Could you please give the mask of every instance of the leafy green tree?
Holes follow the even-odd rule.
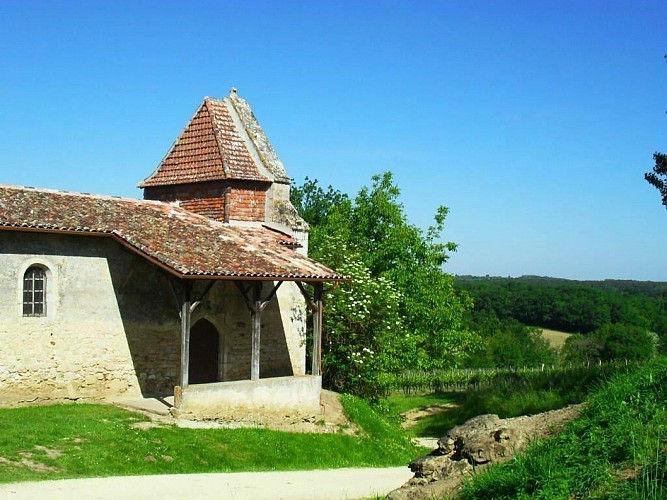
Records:
[[[655,163],[652,171],[645,174],[645,179],[659,191],[662,199],[662,203],[667,209],[667,154],[655,152],[653,156]]]
[[[404,320],[399,311],[401,295],[390,281],[383,277],[374,277],[356,253],[348,248],[347,243],[334,236],[323,238],[325,243],[318,256],[341,273],[350,278],[350,282],[341,284],[327,293],[325,304],[322,373],[325,386],[340,392],[346,392],[361,395],[374,400],[383,393],[382,374],[397,371],[404,362],[408,352],[413,350],[413,340],[404,330]]]
[[[312,180],[306,177],[302,186],[296,186],[291,189],[291,201],[303,219],[311,225],[314,230],[324,224],[335,209],[341,204],[349,202],[349,197],[345,194],[337,190],[330,186],[325,190],[318,184],[317,180]]]
[[[597,337],[592,334],[587,335],[575,334],[567,338],[567,339],[562,349],[561,354],[566,361],[573,363],[587,362],[588,363],[600,360],[602,351],[604,347],[602,341]]]
[[[361,375],[350,368],[351,356],[370,344],[371,339],[379,339],[373,365],[364,362],[365,366],[386,372],[396,371],[407,368],[440,368],[460,365],[479,343],[476,335],[463,327],[463,315],[473,305],[468,295],[455,290],[453,277],[443,272],[442,266],[457,245],[439,242],[448,210],[442,206],[436,212],[434,225],[425,231],[409,223],[399,198],[400,192],[390,173],[373,176],[371,187],[363,187],[353,199],[331,187],[326,190],[310,179],[292,189],[292,202],[311,227],[309,246],[313,257],[345,274],[346,266],[355,262],[355,269],[362,273],[348,285],[342,285],[339,291],[327,296],[329,322],[339,322],[324,325],[340,339],[350,334],[350,344],[342,350],[332,344],[328,348],[331,356],[326,362],[345,368],[336,375],[337,380]],[[386,313],[395,300],[396,316],[391,318],[399,329],[387,330],[384,323],[371,322],[366,326],[358,325],[338,313],[347,310],[352,317],[354,308],[359,306],[366,286],[374,283],[380,285],[374,291],[377,309]],[[348,387],[330,377],[324,381],[335,387]],[[356,394],[368,393],[368,388],[361,390],[357,387]]]
[[[563,351],[565,358],[573,362],[602,360],[603,361],[620,360],[639,361],[648,359],[656,353],[656,338],[645,329],[641,327],[621,324],[605,324],[590,335],[574,335],[567,339]]]
[[[593,334],[600,339],[603,345],[601,356],[603,360],[625,359],[634,361],[638,361],[647,359],[654,355],[656,350],[655,340],[646,329],[639,327],[620,324],[609,324],[603,326]]]
[[[557,361],[555,352],[544,337],[539,329],[528,327],[513,319],[499,319],[493,314],[475,314],[471,329],[479,332],[482,337],[482,347],[472,355],[466,366],[477,368],[511,367],[526,366],[538,366],[542,364],[553,364]]]

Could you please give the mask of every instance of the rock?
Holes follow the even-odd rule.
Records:
[[[491,464],[506,461],[513,457],[515,453],[525,447],[532,439],[547,437],[579,414],[582,404],[533,416],[502,419],[492,414],[475,417],[458,426],[454,427],[438,440],[438,447],[429,454],[412,461],[409,466],[415,475],[402,487],[392,492],[386,497],[391,500],[414,500],[438,498],[448,496],[454,493],[461,487],[464,477]]]

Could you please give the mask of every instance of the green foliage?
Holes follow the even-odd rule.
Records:
[[[467,276],[457,278],[456,287],[470,294],[475,304],[472,321],[477,321],[476,316],[482,314],[491,314],[502,320],[514,319],[524,324],[543,327],[571,333],[590,333],[609,323],[621,323],[645,328],[667,338],[667,283],[609,280],[597,282],[583,282],[551,278],[530,277],[512,278],[476,278]]]
[[[459,365],[478,345],[477,336],[463,327],[463,315],[472,305],[468,295],[455,291],[453,277],[443,272],[442,267],[456,244],[439,242],[448,210],[443,206],[437,210],[433,226],[424,231],[409,223],[399,199],[400,192],[390,173],[373,176],[371,186],[362,188],[354,199],[330,187],[326,191],[307,178],[303,185],[292,187],[292,202],[311,227],[309,244],[312,257],[351,277],[352,281],[327,294],[327,313],[324,318],[325,351],[323,355],[324,383],[329,387],[371,397],[378,396],[384,373],[393,373],[405,367],[434,368]]]
[[[539,442],[510,462],[492,468],[476,476],[464,489],[461,495],[462,499],[491,498],[501,499],[513,498],[662,498],[667,484],[665,480],[666,460],[664,444],[667,440],[667,359],[660,358],[642,366],[634,372],[617,376],[590,397],[581,417],[573,422],[561,433],[545,441]]]
[[[539,329],[528,327],[513,319],[500,320],[492,313],[482,313],[476,315],[471,327],[483,337],[483,347],[474,353],[466,365],[470,367],[483,368],[510,367],[550,365],[557,363],[557,355]]]
[[[503,418],[534,414],[556,409],[572,404],[582,402],[589,392],[598,387],[600,383],[616,374],[635,369],[636,364],[608,363],[601,366],[595,364],[589,367],[584,366],[539,370],[484,370],[476,373],[471,370],[458,370],[462,375],[466,373],[473,384],[458,386],[466,392],[442,392],[454,387],[441,384],[445,381],[441,377],[438,383],[424,383],[421,387],[426,388],[439,387],[440,391],[423,394],[415,394],[416,386],[410,391],[396,391],[387,398],[387,405],[394,414],[402,413],[410,409],[436,405],[445,406],[442,410],[421,419],[407,430],[414,436],[440,437],[449,429],[466,421],[475,416],[485,414],[496,414]],[[476,381],[476,375],[482,375]]]
[[[645,180],[655,187],[660,193],[663,205],[667,208],[667,154],[655,152],[653,156],[655,163],[652,171],[645,174]]]
[[[141,430],[133,425],[149,420],[146,416],[109,406],[77,404],[0,409],[0,424],[2,431],[0,442],[0,482],[122,475],[163,474],[250,471],[324,469],[342,467],[375,467],[403,465],[419,453],[402,430],[387,421],[362,400],[348,396],[340,400],[351,421],[360,428],[360,435],[290,433],[259,429],[183,429],[171,424]],[[26,465],[26,456],[31,462],[48,466],[39,471],[36,466]]]
[[[608,324],[599,328],[591,334],[585,336],[581,335],[573,335],[566,340],[563,352],[565,359],[571,362],[582,362],[620,360],[640,361],[648,359],[656,353],[657,341],[647,330],[640,327],[618,324]]]
[[[330,215],[334,210],[334,208],[349,201],[348,196],[336,190],[330,185],[326,191],[318,185],[317,180],[312,180],[306,177],[303,186],[294,186],[291,190],[291,201],[300,214],[302,218],[315,228],[325,223]]]
[[[337,391],[363,395],[375,400],[382,392],[381,373],[398,370],[407,353],[414,350],[412,338],[404,333],[404,322],[399,310],[401,295],[390,281],[383,277],[374,277],[356,253],[348,249],[347,244],[336,237],[324,236],[325,244],[318,255],[340,273],[350,278],[351,282],[340,285],[327,294],[326,301],[327,307],[324,319],[325,333],[323,344],[323,377],[327,387]]]
[[[485,388],[501,393],[505,391],[509,393],[520,387],[536,390],[560,388],[569,391],[580,386],[587,387],[590,383],[604,379],[618,372],[633,367],[634,363],[619,361],[588,365],[584,364],[547,366],[536,368],[525,367],[513,368],[433,370],[410,370],[385,377],[385,386],[391,391],[402,391],[407,394],[429,392],[469,391]]]

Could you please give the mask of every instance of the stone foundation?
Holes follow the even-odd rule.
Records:
[[[322,415],[320,403],[321,387],[321,377],[307,376],[298,377],[281,377],[252,381],[248,380],[209,384],[192,385],[183,390],[175,389],[175,406],[177,416],[188,419],[238,421],[262,423],[266,419],[277,418],[294,420],[316,418]]]

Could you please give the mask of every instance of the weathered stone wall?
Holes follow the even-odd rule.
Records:
[[[135,397],[150,394],[169,394],[177,384],[180,360],[180,323],[177,304],[170,287],[167,275],[109,238],[9,231],[0,231],[0,404],[42,399]],[[217,282],[193,316],[193,324],[200,318],[207,318],[220,332],[219,380],[238,380],[250,378],[250,314],[237,288],[231,282]],[[300,310],[303,306],[286,282],[279,294],[264,311],[260,370],[263,377],[304,373],[303,321]],[[23,317],[22,312],[22,280],[25,270],[35,263],[47,268],[47,312],[45,317]],[[204,290],[206,282],[197,282],[193,294],[195,298]],[[266,283],[264,296],[271,287]]]

